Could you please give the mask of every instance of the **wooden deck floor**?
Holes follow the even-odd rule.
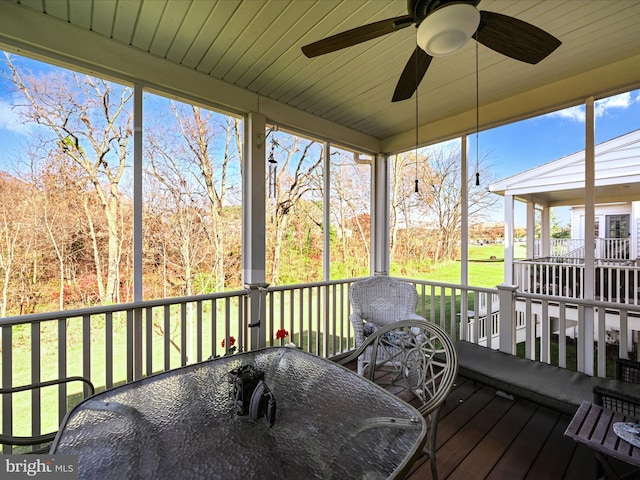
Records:
[[[550,479],[587,480],[596,478],[595,470],[596,460],[590,450],[562,436],[570,420],[569,416],[524,400],[513,400],[497,394],[495,390],[458,376],[456,384],[442,408],[438,430],[437,464],[439,479],[501,479],[516,480],[521,479],[546,480]],[[414,465],[407,480],[427,480],[432,478],[429,460],[422,456]],[[625,465],[618,465],[624,471]]]

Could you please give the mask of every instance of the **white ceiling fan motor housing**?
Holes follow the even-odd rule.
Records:
[[[480,12],[471,4],[451,4],[443,7],[428,15],[418,27],[417,36],[418,45],[431,56],[435,57],[448,55],[463,47],[476,31],[480,22]]]

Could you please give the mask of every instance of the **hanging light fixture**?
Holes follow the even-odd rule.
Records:
[[[271,133],[271,148],[268,159],[269,167],[268,177],[269,179],[269,198],[275,198],[277,193],[276,190],[277,166],[277,162],[274,156],[274,148],[276,143],[274,131],[273,129],[270,133]]]
[[[431,56],[436,57],[448,55],[463,47],[466,43],[477,30],[480,22],[480,13],[473,4],[451,4],[440,8],[427,16],[420,24],[417,31],[417,41],[419,46]]]

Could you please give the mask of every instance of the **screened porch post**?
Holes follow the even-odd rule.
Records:
[[[371,231],[371,264],[375,275],[389,275],[389,191],[390,186],[389,181],[389,161],[387,155],[377,154],[374,159],[373,166],[371,186],[371,202],[372,206]]]
[[[250,328],[250,348],[254,349],[266,346],[265,315],[266,310],[265,302],[261,302],[260,298],[263,293],[260,288],[266,287],[265,232],[265,185],[266,159],[265,154],[266,116],[252,111],[246,118],[244,131],[245,145],[243,160],[243,211],[242,245],[243,259],[243,284],[250,290],[249,301],[249,308],[246,316],[250,325],[256,325],[256,328]]]
[[[535,203],[532,201],[527,201],[526,206],[526,255],[528,259],[532,259],[536,257],[536,256],[540,256],[539,251],[536,251],[535,230]],[[528,232],[534,232],[531,234]]]
[[[540,236],[541,248],[541,257],[550,257],[550,250],[551,220],[550,209],[547,204],[543,204],[541,208],[541,232]]]
[[[469,220],[468,169],[467,153],[468,151],[468,138],[466,134],[461,137],[461,186],[461,253],[461,276],[460,281],[463,286],[468,286],[469,237]],[[461,311],[467,311],[467,297],[463,295],[462,302]]]
[[[143,88],[137,82],[134,86],[134,115],[133,119],[134,125],[133,152],[133,246],[133,297],[135,302],[143,301],[143,166],[143,150],[142,146],[143,136]],[[133,370],[132,375],[134,379],[142,378],[143,368],[143,353],[142,310],[137,308],[134,312],[133,335],[133,359],[132,364]]]
[[[585,170],[584,174],[585,208],[585,250],[584,283],[583,295],[585,300],[593,300],[595,295],[595,251],[593,247],[595,224],[595,131],[594,98],[590,97],[585,103]],[[590,375],[594,375],[594,307],[586,306],[584,312],[584,318],[580,330],[582,340],[578,354],[578,370]],[[598,372],[601,376],[604,372]]]
[[[514,249],[514,195],[505,194],[504,213],[504,284],[511,285],[513,284],[513,271]]]

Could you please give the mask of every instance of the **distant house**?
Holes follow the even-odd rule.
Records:
[[[583,150],[494,183],[489,188],[491,192],[505,197],[505,283],[515,285],[519,291],[555,297],[551,302],[562,301],[560,297],[601,300],[629,304],[640,304],[640,148],[640,129],[596,145],[592,157]],[[526,260],[514,260],[514,200],[525,202],[527,206],[527,232],[536,232],[536,210],[540,213],[540,239],[528,234]],[[571,207],[571,239],[551,239],[551,207]],[[607,332],[620,331],[620,317],[607,311],[605,321]],[[537,319],[543,312],[539,305],[528,306],[516,301],[516,311],[523,316],[530,307],[531,313]],[[567,335],[579,323],[578,309],[565,313]],[[559,314],[548,312],[554,331],[558,330]],[[630,315],[628,320],[635,330],[640,328],[640,319]],[[593,175],[588,175],[589,158],[593,159]],[[587,222],[589,210],[593,212],[593,222]]]
[[[592,185],[586,178],[585,150],[580,151],[494,183],[489,187],[490,191],[505,197],[505,234],[506,244],[505,261],[512,266],[513,258],[509,258],[509,240],[514,227],[513,202],[517,200],[527,203],[527,231],[535,231],[534,209],[541,211],[541,237],[537,243],[529,234],[527,242],[527,258],[590,258],[590,252],[585,251],[585,238],[594,238],[593,259],[636,260],[640,255],[640,129],[596,145],[594,152],[594,176]],[[550,239],[550,207],[571,206],[571,239]],[[589,196],[593,197],[594,220],[592,225],[587,225],[585,213]],[[505,281],[513,281],[513,276],[509,274],[505,265]],[[587,228],[593,232],[587,235]]]

